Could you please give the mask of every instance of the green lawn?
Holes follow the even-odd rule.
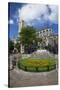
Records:
[[[52,70],[56,68],[56,60],[52,58],[42,59],[35,59],[30,58],[26,59],[23,59],[18,61],[18,68],[22,69],[26,71],[39,72],[48,71]]]

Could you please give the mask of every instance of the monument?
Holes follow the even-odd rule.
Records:
[[[23,26],[24,28],[25,25],[24,20],[21,20],[19,23],[19,34],[21,31]],[[20,52],[21,54],[24,53],[24,47],[21,42],[20,47]]]

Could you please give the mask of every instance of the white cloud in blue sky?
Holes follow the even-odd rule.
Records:
[[[24,5],[22,8],[18,10],[19,14],[20,20],[22,19],[23,20],[28,24],[31,24],[32,21],[32,24],[34,20],[40,21],[40,23],[43,19],[43,23],[44,22],[48,20],[52,23],[57,24],[58,22],[58,7],[55,5],[46,5],[32,4],[26,4],[28,5]]]
[[[8,22],[8,24],[14,24],[13,18],[12,20],[11,18]]]
[[[36,28],[38,29],[36,30],[41,30],[43,28],[47,28],[52,27],[53,31],[56,33],[58,33],[58,6],[56,5],[51,5],[37,4],[24,4],[18,3],[20,4],[15,3],[17,4],[12,4],[8,5],[12,8],[8,8],[11,9],[8,11],[10,11],[9,15],[10,13],[8,20],[10,21],[8,21],[10,33],[10,38],[12,39],[17,37],[18,35],[18,30],[19,32],[20,23],[19,25],[20,20],[24,20],[26,25],[32,26]]]

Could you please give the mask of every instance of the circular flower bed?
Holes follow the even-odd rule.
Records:
[[[23,59],[19,60],[17,66],[18,64],[18,68],[26,71],[37,72],[41,72],[48,71],[52,70],[56,68],[56,60],[51,58],[43,59],[44,60],[40,59],[35,59],[30,58],[26,59]]]

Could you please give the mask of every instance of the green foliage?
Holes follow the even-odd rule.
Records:
[[[42,59],[44,60],[40,59],[35,59],[30,58],[26,59],[23,59],[18,61],[18,68],[22,69],[26,71],[31,71],[36,72],[43,71],[47,71],[52,70],[56,68],[56,60],[52,58]]]
[[[19,53],[20,51],[20,43],[17,42],[15,45],[15,49],[16,47]]]
[[[34,39],[35,41],[36,37],[36,32],[34,28],[32,27],[27,26],[27,27],[22,28],[20,35],[20,38],[23,45],[32,43]]]
[[[29,48],[33,46],[31,45],[36,45],[36,30],[32,27],[26,26],[28,27],[23,27],[20,33],[20,41],[24,46],[25,52],[26,50],[29,51],[27,50],[32,48]]]
[[[9,53],[13,53],[12,52],[14,48],[14,42],[11,40],[9,40],[8,43],[8,49]]]

